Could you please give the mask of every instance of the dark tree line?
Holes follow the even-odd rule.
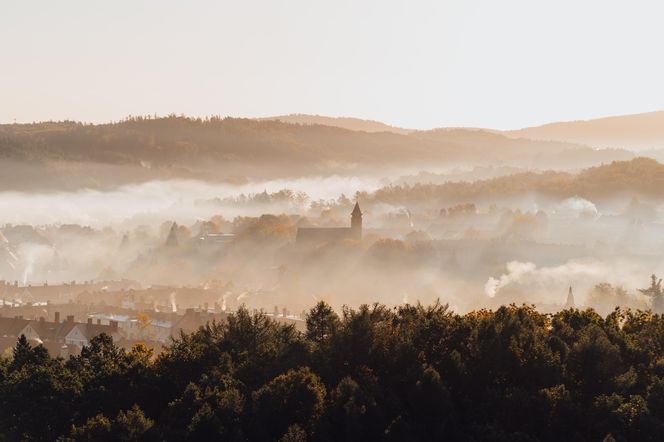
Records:
[[[293,326],[278,324],[264,315],[241,310],[222,323],[213,323],[178,338],[158,358],[142,345],[126,351],[115,346],[110,338],[101,334],[76,357],[52,359],[42,346],[31,347],[23,336],[10,356],[0,362],[0,433],[3,440],[147,440],[275,440],[294,441],[377,440],[542,441],[660,440],[664,430],[664,317],[645,311],[617,310],[603,318],[592,310],[566,310],[550,316],[527,306],[510,306],[458,315],[443,305],[406,305],[391,309],[379,304],[344,310],[340,316],[322,302],[309,311],[306,333],[299,333]]]

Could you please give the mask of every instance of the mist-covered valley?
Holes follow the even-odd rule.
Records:
[[[351,129],[322,125],[320,119],[300,122],[170,118],[132,118],[120,123],[98,126],[64,123],[2,126],[3,175],[0,196],[0,279],[19,286],[41,286],[83,281],[129,280],[145,288],[163,286],[209,288],[209,302],[231,309],[243,304],[268,311],[279,305],[298,313],[322,299],[337,308],[377,302],[393,305],[440,300],[460,312],[512,303],[534,304],[548,312],[565,307],[571,287],[576,306],[589,306],[606,313],[617,304],[646,309],[652,301],[636,289],[647,287],[649,275],[664,273],[661,250],[664,243],[664,165],[628,149],[605,149],[568,143],[514,139],[489,131],[461,129],[423,131],[364,131],[360,121]],[[327,232],[349,227],[355,202],[361,210],[361,233],[359,237],[327,236]],[[297,230],[319,229],[317,240],[302,240]],[[181,306],[197,306],[180,298]]]

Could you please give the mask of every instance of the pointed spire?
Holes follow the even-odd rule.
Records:
[[[566,310],[567,309],[575,308],[574,296],[573,295],[572,286],[570,285],[566,301],[565,306]]]
[[[168,236],[166,241],[166,245],[170,247],[174,247],[178,246],[177,231],[178,228],[177,223],[173,222]]]
[[[351,215],[351,226],[352,238],[356,240],[362,240],[362,212],[357,201]]]

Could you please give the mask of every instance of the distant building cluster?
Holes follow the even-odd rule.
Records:
[[[44,345],[51,355],[66,357],[80,352],[83,346],[87,345],[94,336],[104,333],[114,338],[117,343],[122,340],[117,321],[111,321],[106,324],[102,324],[98,321],[94,323],[91,317],[84,323],[74,321],[74,316],[69,315],[61,322],[59,312],[56,312],[53,321],[47,321],[43,316],[37,320],[24,319],[21,315],[13,317],[0,317],[0,347],[4,350],[13,347],[20,336],[24,335],[32,345]]]
[[[24,335],[32,345],[43,345],[52,356],[62,356],[75,355],[97,335],[104,333],[112,337],[117,344],[125,348],[141,343],[159,351],[182,332],[189,333],[208,323],[225,321],[231,306],[238,308],[242,300],[250,295],[244,292],[233,296],[234,302],[226,299],[233,293],[225,288],[160,286],[143,289],[137,283],[130,281],[85,282],[57,285],[21,286],[16,283],[0,282],[0,351],[9,352],[20,336]],[[278,321],[292,323],[301,329],[305,326],[299,317],[290,314],[284,306],[281,314],[275,306],[275,312],[266,314]],[[188,307],[182,308],[177,303],[178,299],[185,302]],[[220,301],[209,302],[209,298]],[[261,293],[252,293],[254,297]]]

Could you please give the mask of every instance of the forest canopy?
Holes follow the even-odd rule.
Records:
[[[640,157],[629,161],[619,161],[588,168],[576,173],[555,171],[537,172],[523,172],[495,178],[470,182],[448,182],[441,184],[431,184],[425,183],[390,185],[373,192],[363,192],[358,195],[362,201],[395,204],[432,203],[445,204],[456,202],[474,201],[482,199],[489,200],[531,193],[558,199],[578,196],[589,199],[604,198],[610,199],[625,193],[642,195],[660,199],[664,198],[664,166],[651,158]]]
[[[528,306],[505,306],[493,311],[484,310],[458,315],[442,304],[389,307],[379,304],[344,309],[340,316],[322,301],[307,314],[305,333],[242,308],[223,323],[211,323],[190,334],[183,334],[157,357],[141,344],[128,351],[118,348],[107,335],[99,335],[76,357],[52,359],[41,345],[33,347],[21,336],[11,354],[0,361],[0,432],[10,440],[259,440],[565,440],[658,440],[664,429],[664,317],[650,312],[617,309],[603,318],[592,310],[571,309],[545,315]]]

